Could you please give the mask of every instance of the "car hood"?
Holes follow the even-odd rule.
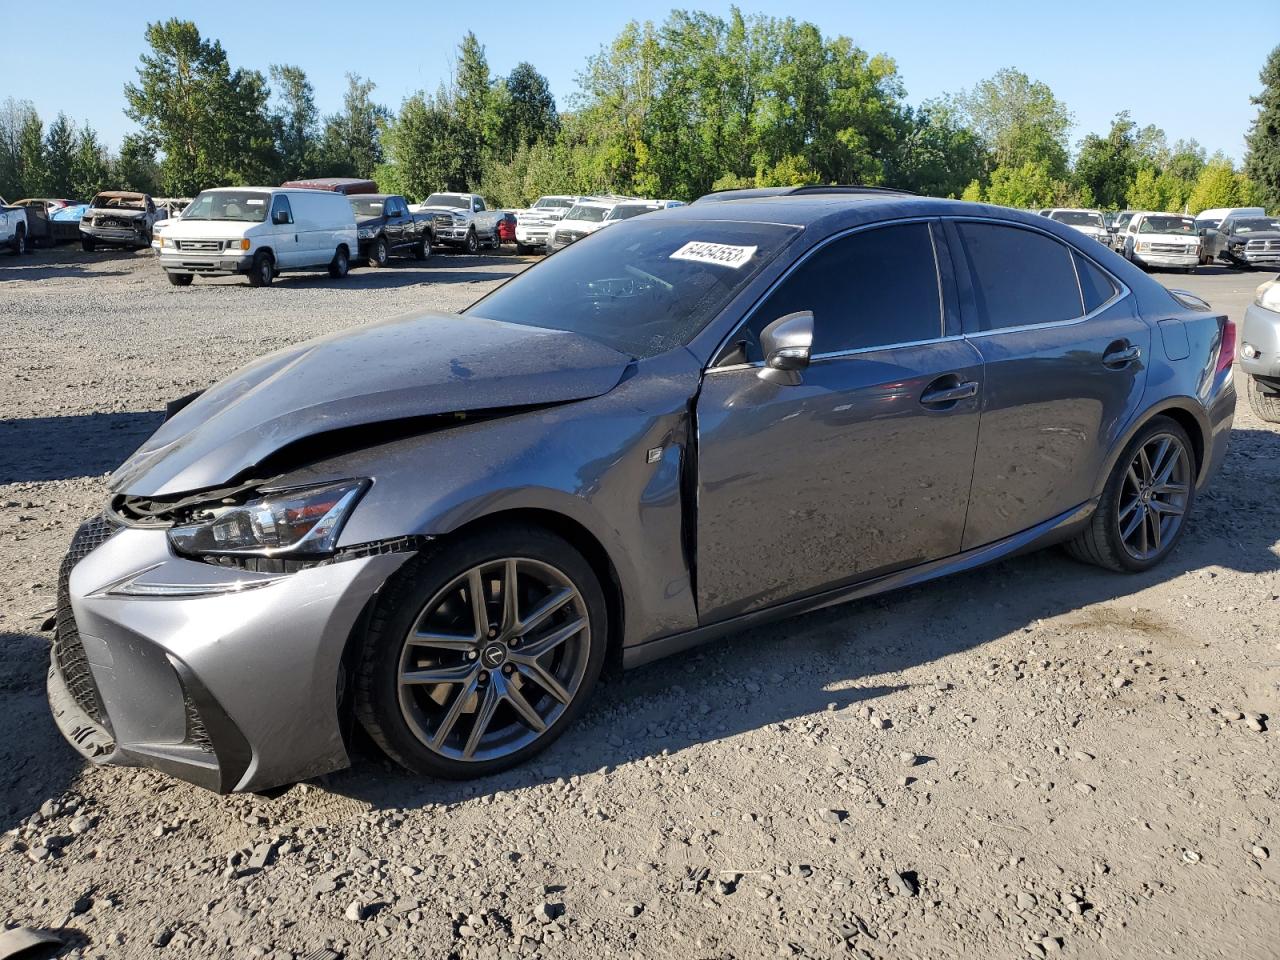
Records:
[[[1246,233],[1231,235],[1231,243],[1244,242],[1256,240],[1280,240],[1280,231],[1257,231]]]
[[[113,217],[121,219],[139,219],[146,217],[146,211],[142,210],[136,210],[112,208],[89,208],[85,215],[88,216],[94,216]]]
[[[235,239],[247,236],[254,227],[265,227],[266,221],[185,219],[179,218],[160,221],[166,224],[164,231],[166,236],[175,239]]]
[[[607,393],[618,383],[632,358],[575,333],[448,314],[420,313],[330,335],[267,355],[213,386],[163,424],[111,478],[112,491],[157,498],[210,488],[241,480],[268,456],[295,442],[344,429],[456,413],[525,408],[584,399]]]
[[[1138,233],[1135,242],[1147,243],[1152,242],[1189,245],[1194,246],[1200,242],[1199,236],[1195,234],[1155,233]]]
[[[381,225],[384,221],[383,215],[372,215],[370,216],[357,216],[355,221],[358,228],[363,227]]]
[[[442,205],[434,205],[430,206],[419,204],[412,207],[415,212],[432,213],[447,213],[466,217],[471,212],[466,209]]]

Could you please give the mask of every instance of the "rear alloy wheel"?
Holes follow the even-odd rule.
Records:
[[[350,266],[348,253],[346,247],[338,247],[334,256],[328,267],[328,272],[331,278],[338,279],[344,278],[347,274]]]
[[[1195,496],[1195,473],[1190,441],[1183,427],[1166,417],[1156,417],[1132,440],[1114,468],[1089,526],[1065,546],[1070,554],[1077,559],[1121,572],[1140,572],[1157,565],[1172,551],[1182,534]]]
[[[357,716],[390,757],[420,774],[456,779],[486,775],[515,765],[549,745],[581,711],[600,673],[606,648],[607,618],[599,581],[585,560],[566,541],[536,528],[517,528],[481,534],[404,571],[373,613],[359,669],[356,699]]]
[[[1255,415],[1266,422],[1275,423],[1280,423],[1280,390],[1269,388],[1250,375],[1247,390],[1249,405]]]
[[[381,268],[387,266],[389,259],[389,254],[386,239],[379,236],[375,241],[370,250],[370,254],[368,258],[368,266],[375,268]]]
[[[270,256],[264,252],[259,252],[253,259],[248,275],[250,285],[254,287],[265,287],[270,285],[275,277],[274,265]]]

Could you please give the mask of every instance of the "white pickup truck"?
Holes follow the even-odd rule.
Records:
[[[516,236],[517,252],[523,254],[547,245],[549,236],[556,225],[574,205],[587,198],[576,195],[546,195],[538,198],[531,207],[515,211],[516,215]]]
[[[488,211],[482,197],[474,193],[432,193],[420,204],[409,205],[410,212],[431,214],[435,241],[440,244],[464,248],[469,255],[477,253],[482,243],[495,249],[499,246],[498,225],[503,215],[500,211]]]
[[[23,255],[28,251],[29,235],[28,213],[24,207],[10,205],[4,198],[0,196],[0,245],[8,247],[14,255]]]

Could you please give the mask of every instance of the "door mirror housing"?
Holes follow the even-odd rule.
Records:
[[[812,311],[801,311],[785,315],[773,321],[761,331],[760,342],[766,365],[760,371],[760,378],[777,382],[798,382],[797,372],[806,368],[810,363],[814,332],[814,316]]]
[[[289,212],[285,210],[276,210],[273,215],[273,223],[277,225],[283,225],[288,224],[292,221]]]

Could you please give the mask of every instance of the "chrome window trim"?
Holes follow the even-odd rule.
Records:
[[[1063,320],[996,328],[964,334],[970,339],[986,337],[1004,333],[1021,332],[1077,325],[1094,318],[1129,296],[1132,291],[1126,284],[1085,252],[1049,232],[1032,225],[1003,219],[957,216],[938,218],[955,222],[969,222],[993,224],[1027,230],[1044,236],[1067,248],[1070,253],[1077,254],[1092,264],[1113,282],[1117,290],[1112,297],[1093,310],[1078,317]],[[1084,299],[1074,255],[1071,262],[1081,296],[1081,306],[1084,310]],[[966,251],[966,266],[968,266],[968,257]]]
[[[902,342],[891,344],[815,354],[811,357],[810,366],[825,360],[840,359],[863,354],[876,353],[903,348],[932,345],[941,343],[959,341],[966,338],[962,335],[948,335],[938,338]],[[765,368],[765,361],[749,361],[742,363],[710,368],[705,371],[706,375],[726,372]]]
[[[940,329],[946,330],[945,298],[936,240],[930,225],[943,219],[935,214],[931,214],[860,224],[837,232],[814,244],[774,280],[726,336],[722,338],[710,355],[712,359],[704,369],[704,374],[717,371],[749,369],[763,367],[763,361],[754,361],[717,367],[714,361],[742,328],[749,324],[756,313],[791,274],[826,246],[851,235],[879,228],[917,223],[924,223],[930,227],[929,236],[935,259],[935,274],[938,286],[939,318]],[[903,343],[816,355],[813,359],[888,349],[909,344]],[[912,342],[912,344],[939,342],[950,338],[945,336],[941,338]]]

